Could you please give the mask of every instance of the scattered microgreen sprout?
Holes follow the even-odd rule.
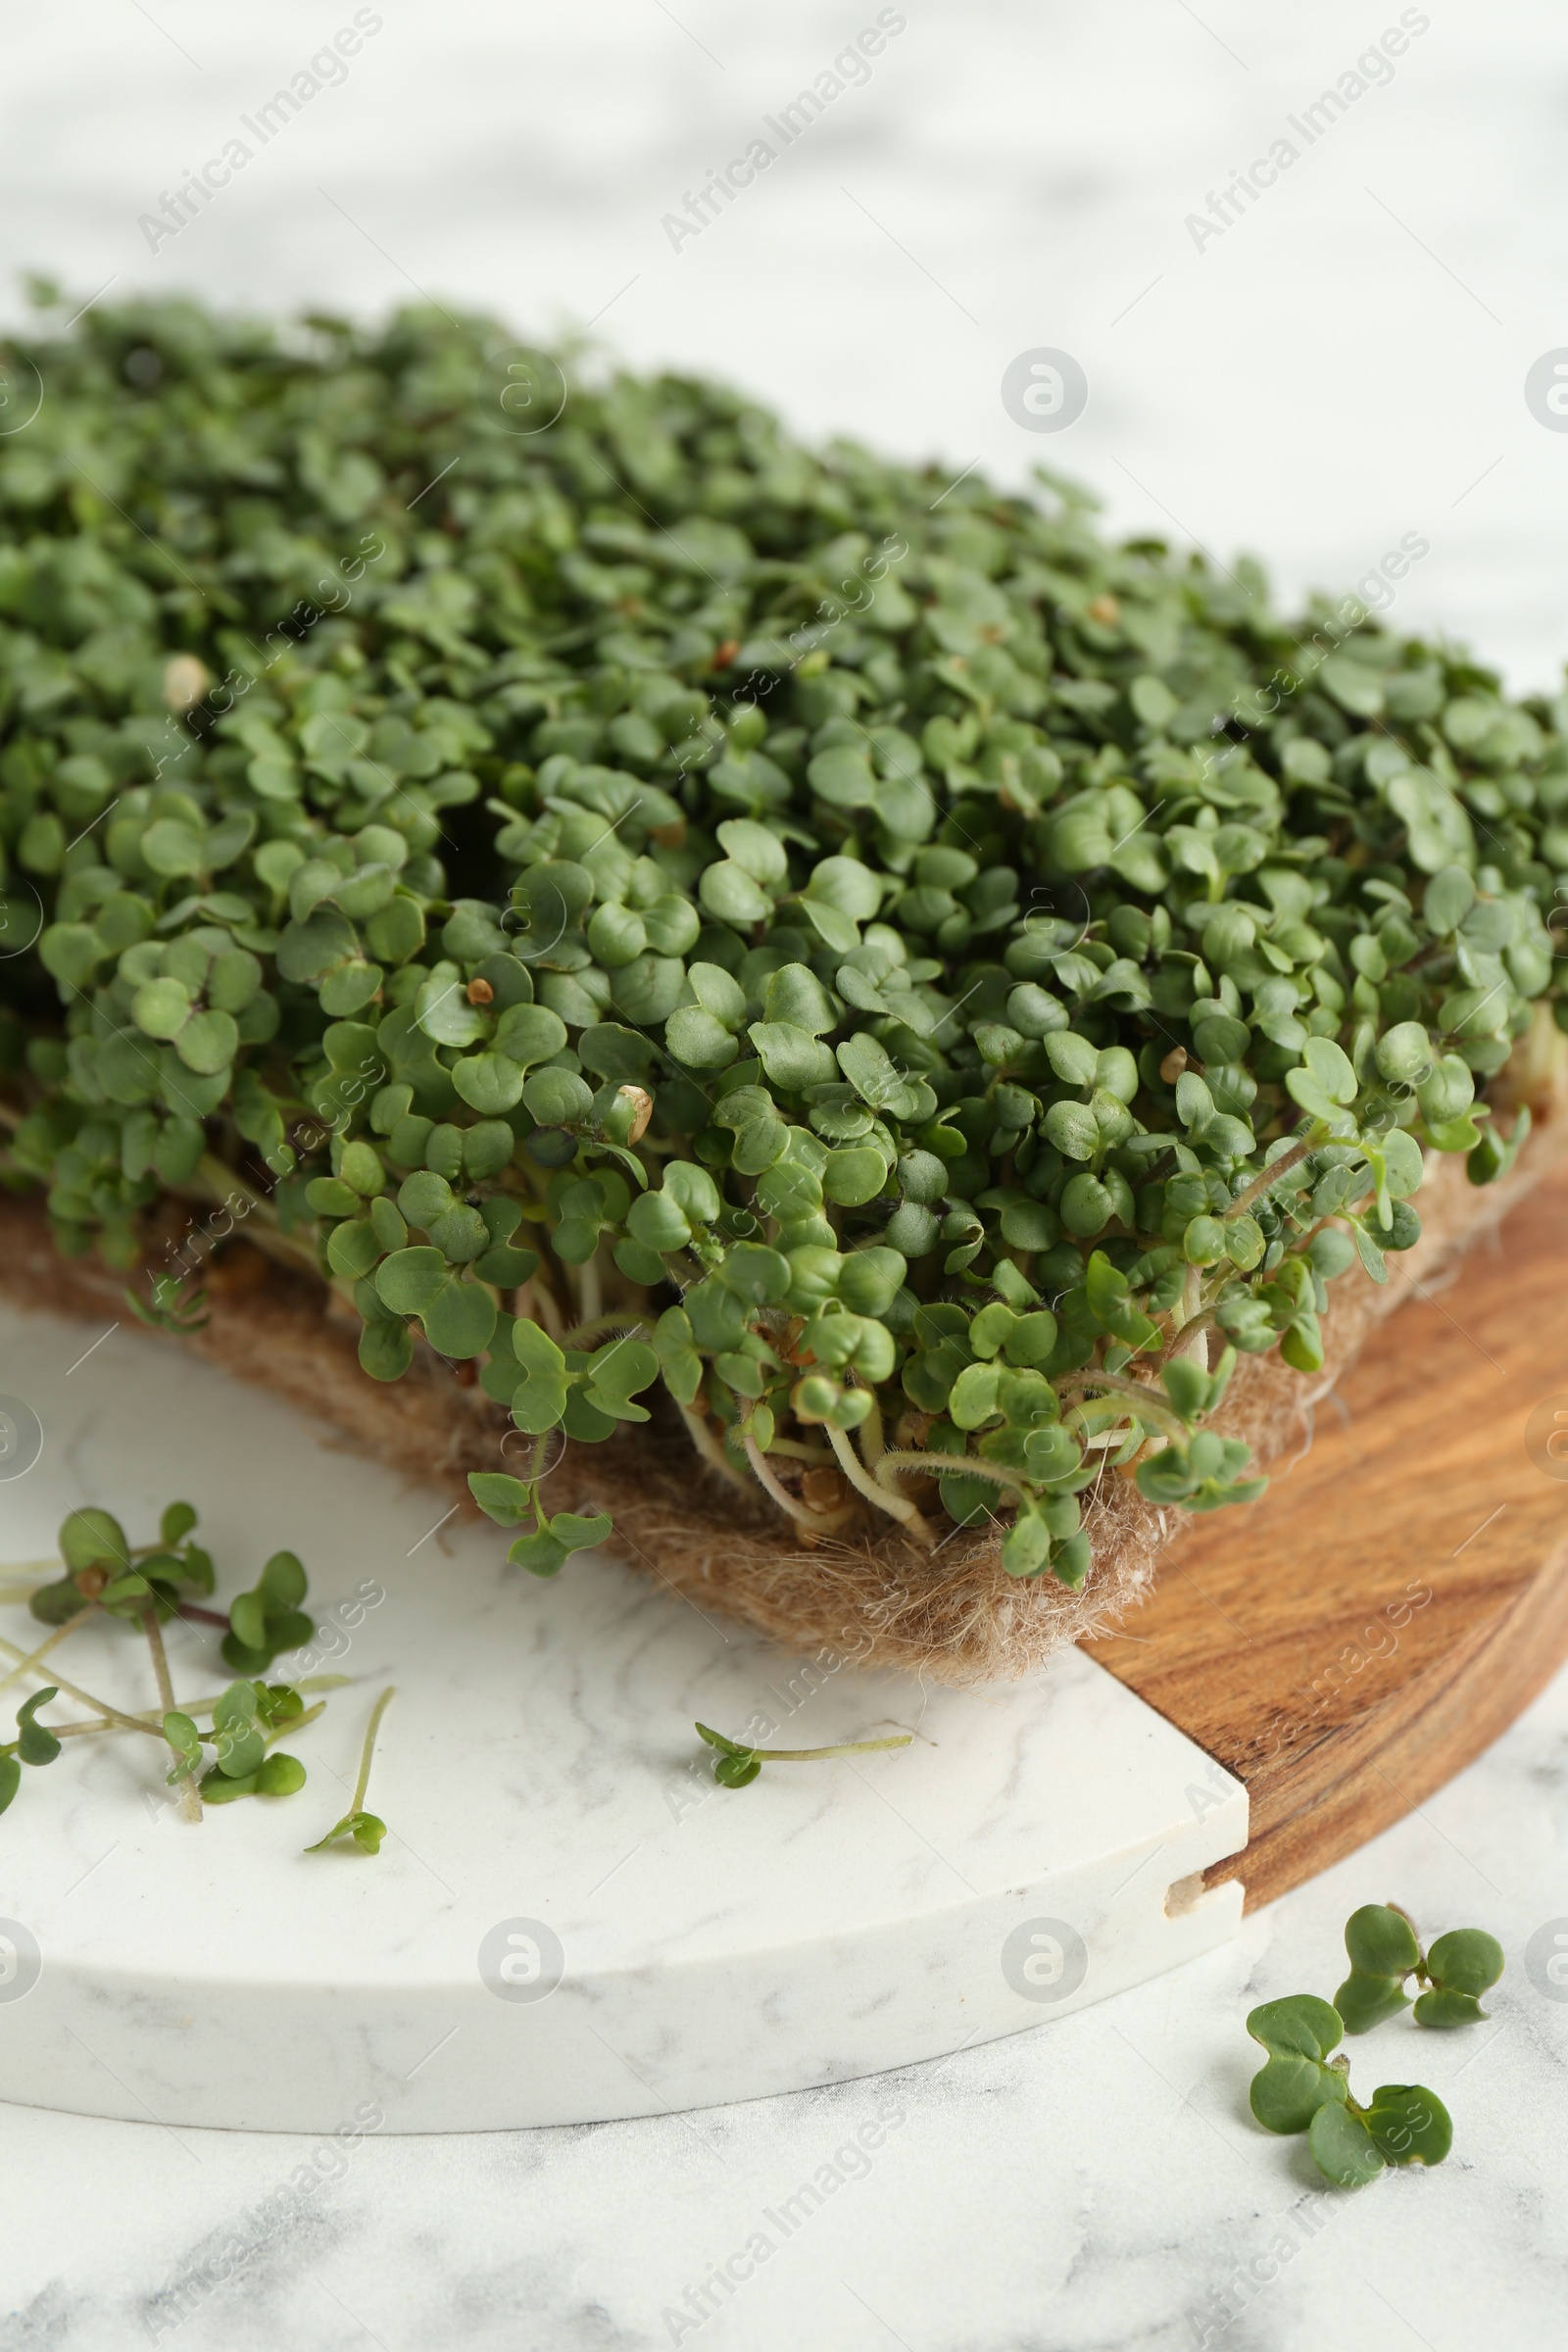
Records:
[[[903,1747],[910,1743],[911,1735],[795,1750],[753,1747],[738,1743],[699,1722],[693,1727],[708,1744],[718,1751],[713,1763],[713,1777],[720,1787],[742,1788],[757,1778],[764,1763],[802,1763]]]
[[[1416,2022],[1425,2027],[1449,2028],[1482,2021],[1491,2014],[1480,2008],[1480,1996],[1499,1980],[1505,1964],[1500,1944],[1483,1930],[1452,1931],[1438,1938],[1426,1952],[1420,1974],[1428,1988],[1417,1997],[1412,2010]]]
[[[133,1547],[119,1519],[95,1506],[74,1510],[64,1520],[57,1540],[66,1574],[33,1590],[28,1603],[31,1614],[42,1623],[59,1627],[94,1603],[110,1614],[139,1625],[150,1601],[161,1623],[188,1608],[188,1593],[212,1594],[215,1571],[209,1553],[191,1539],[198,1515],[190,1504],[176,1500],[163,1511],[157,1541]]]
[[[389,1686],[379,1696],[372,1710],[364,1740],[358,1779],[349,1810],[320,1839],[304,1850],[311,1853],[323,1850],[347,1837],[363,1851],[372,1854],[377,1853],[387,1833],[384,1821],[364,1809],[376,1735],[383,1714],[394,1693],[394,1688]]]
[[[1460,1155],[1476,1185],[1501,1178],[1562,1075],[1568,997],[1549,918],[1568,890],[1568,695],[1507,699],[1498,678],[1444,638],[1397,637],[1353,598],[1280,617],[1258,567],[1101,535],[1086,492],[1045,474],[1026,496],[850,448],[803,449],[751,398],[694,379],[585,368],[558,421],[514,437],[476,393],[496,330],[421,307],[375,328],[322,317],[284,331],[181,302],[75,303],[39,284],[37,326],[7,339],[51,396],[0,472],[0,923],[35,944],[0,961],[0,1182],[38,1193],[66,1254],[97,1250],[165,1329],[200,1323],[229,1251],[253,1249],[354,1307],[368,1378],[457,1362],[524,1434],[598,1444],[649,1419],[657,1387],[703,1462],[800,1536],[939,1547],[957,1528],[998,1529],[1008,1575],[1084,1587],[1102,1480],[1122,1473],[1161,1509],[1245,1504],[1263,1482],[1212,1419],[1235,1362],[1267,1352],[1315,1377],[1333,1287],[1357,1264],[1376,1282],[1421,1233],[1414,1199],[1434,1154]],[[542,1510],[537,1469],[473,1489],[535,1575],[597,1540],[604,1516]],[[123,1560],[165,1612],[181,1577]],[[243,1644],[263,1674],[272,1642],[266,1597]]]
[[[1403,1985],[1412,1976],[1426,1985],[1412,2012],[1421,2025],[1447,2028],[1484,2019],[1478,1997],[1502,1975],[1504,1956],[1495,1939],[1480,1930],[1453,1931],[1423,1954],[1413,1923],[1397,1904],[1374,1904],[1356,1910],[1344,1931],[1352,1970],[1331,2003],[1303,1993],[1262,2004],[1248,2016],[1247,2031],[1269,2054],[1250,2085],[1250,2101],[1255,2121],[1274,2133],[1306,2133],[1311,2154],[1324,2176],[1339,2186],[1362,2186],[1390,2167],[1443,2162],[1452,2146],[1452,2120],[1435,2093],[1420,2084],[1384,2084],[1364,2107],[1349,2093],[1348,2058],[1337,2049],[1344,2032],[1364,2033],[1411,2005]]]
[[[1326,2103],[1315,2112],[1308,2128],[1308,2147],[1320,2171],[1337,2186],[1363,2186],[1387,2168],[1418,2163],[1426,2167],[1443,2162],[1452,2147],[1452,2123],[1446,2109],[1432,2091],[1418,2084],[1385,2084],[1374,2092],[1370,2105],[1362,2108],[1347,2090],[1344,2104]]]
[[[268,1753],[270,1743],[287,1729],[302,1728],[320,1712],[319,1705],[307,1710],[297,1687],[238,1680],[212,1702],[213,1729],[204,1735],[188,1714],[172,1709],[163,1717],[163,1733],[176,1759],[166,1777],[171,1785],[184,1787],[196,1780],[205,1803],[228,1802],[250,1794],[278,1795],[291,1793],[306,1785],[305,1767],[287,1753]],[[204,1771],[203,1742],[214,1747],[214,1763]]]
[[[1263,2004],[1249,2014],[1246,2031],[1269,2052],[1268,2060],[1251,2082],[1250,2101],[1254,2118],[1272,2132],[1293,2133],[1306,2130],[1318,2108],[1327,2102],[1345,2100],[1348,2087],[1343,2073],[1328,2065],[1329,2055],[1343,2038],[1343,2022],[1331,2004],[1312,1995],[1300,1994]]]
[[[14,1800],[21,1783],[21,1765],[41,1766],[53,1761],[62,1751],[60,1740],[47,1728],[36,1722],[36,1710],[59,1695],[58,1687],[49,1687],[36,1691],[18,1709],[16,1718],[18,1737],[12,1742],[0,1744],[0,1813],[4,1812]]]
[[[278,1653],[298,1648],[311,1642],[315,1632],[313,1621],[299,1607],[309,1589],[306,1571],[295,1553],[280,1549],[266,1562],[255,1590],[237,1596],[229,1605],[229,1631],[221,1645],[223,1660],[243,1676],[265,1673]]]
[[[1418,2085],[1384,2085],[1375,2092],[1370,2106],[1363,2107],[1350,2095],[1346,2059],[1330,2057],[1342,2038],[1343,2021],[1334,2006],[1314,1996],[1299,1994],[1264,2004],[1249,2014],[1246,2031],[1270,2053],[1251,2084],[1250,2101],[1254,2118],[1267,2130],[1281,2134],[1306,2133],[1313,2159],[1328,2180],[1341,2186],[1362,2185],[1389,2165],[1441,2162],[1451,2146],[1451,2121],[1436,2095]]]
[[[125,1303],[139,1320],[151,1328],[169,1333],[187,1335],[204,1328],[211,1318],[207,1289],[171,1284],[168,1277],[157,1277],[154,1282],[152,1298],[146,1298],[127,1284],[122,1294]]]
[[[1479,1997],[1499,1980],[1505,1963],[1501,1947],[1493,1936],[1479,1930],[1450,1931],[1423,1953],[1412,1920],[1397,1905],[1362,1906],[1347,1923],[1344,1939],[1352,1968],[1335,1995],[1335,2005],[1348,2033],[1361,2033],[1412,2003],[1404,1985],[1413,1977],[1423,1988],[1412,2004],[1415,2021],[1426,2027],[1452,2028],[1486,2019]]]
[[[269,1560],[255,1589],[221,1611],[201,1606],[187,1596],[215,1591],[215,1569],[209,1553],[192,1539],[198,1513],[188,1502],[174,1501],[163,1511],[156,1540],[133,1546],[120,1519],[96,1505],[74,1510],[60,1526],[58,1560],[19,1564],[1,1574],[36,1573],[33,1581],[7,1589],[6,1598],[26,1601],[32,1617],[52,1630],[30,1652],[0,1637],[0,1652],[14,1661],[0,1679],[0,1689],[26,1673],[43,1680],[43,1661],[89,1620],[105,1617],[136,1627],[146,1639],[159,1705],[143,1713],[106,1701],[52,1667],[53,1681],[19,1708],[17,1740],[0,1744],[0,1813],[11,1803],[20,1785],[20,1763],[44,1764],[58,1757],[65,1740],[126,1731],[157,1739],[174,1758],[166,1775],[187,1819],[200,1820],[203,1805],[253,1794],[283,1795],[304,1787],[306,1770],[294,1756],[270,1750],[286,1730],[302,1730],[319,1715],[323,1700],[307,1707],[304,1694],[341,1687],[345,1677],[319,1674],[294,1684],[240,1678],[213,1696],[176,1705],[162,1627],[174,1616],[223,1632],[222,1654],[228,1664],[269,1666],[276,1652],[311,1639],[314,1624],[299,1608],[309,1582],[296,1554],[279,1551]],[[63,1692],[89,1709],[87,1717],[50,1728],[36,1722],[37,1709]]]

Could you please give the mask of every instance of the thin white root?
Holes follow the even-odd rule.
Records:
[[[0,1690],[4,1690],[24,1672],[35,1671],[44,1657],[96,1612],[98,1605],[96,1599],[91,1599],[71,1618],[59,1626],[35,1648],[0,1677]]]
[[[734,1465],[705,1420],[684,1404],[679,1408],[693,1444],[702,1458],[741,1492],[751,1494],[750,1482]]]
[[[898,1521],[927,1549],[935,1548],[935,1538],[931,1529],[914,1503],[887,1484],[881,1484],[866,1471],[855,1452],[846,1433],[829,1424],[823,1425],[842,1471],[858,1492],[878,1508]],[[895,1457],[883,1456],[884,1462]]]
[[[769,1496],[792,1520],[813,1534],[830,1535],[837,1532],[851,1514],[847,1509],[827,1517],[811,1512],[791,1495],[771,1470],[753,1437],[747,1432],[743,1441],[748,1459],[759,1483]]]

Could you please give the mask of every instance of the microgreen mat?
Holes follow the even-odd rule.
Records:
[[[645,380],[564,353],[560,416],[532,433],[488,401],[495,328],[419,310],[373,330],[319,317],[278,329],[173,304],[95,305],[68,331],[50,289],[6,365],[38,373],[43,405],[0,460],[0,1182],[42,1197],[62,1250],[106,1257],[147,1320],[191,1327],[233,1234],[341,1297],[371,1381],[443,1358],[536,1444],[472,1491],[538,1576],[612,1532],[605,1514],[548,1509],[540,1480],[558,1436],[597,1444],[667,1412],[705,1461],[810,1540],[875,1533],[933,1553],[956,1527],[998,1525],[1006,1572],[1080,1587],[1093,1566],[1083,1495],[1121,1472],[1153,1503],[1206,1511],[1260,1492],[1245,1446],[1208,1425],[1240,1356],[1273,1351],[1310,1377],[1334,1281],[1412,1246],[1428,1155],[1455,1154],[1482,1185],[1511,1165],[1530,1114],[1489,1086],[1510,1061],[1541,1101],[1556,1074],[1564,1014],[1550,920],[1568,890],[1568,705],[1504,697],[1495,676],[1444,640],[1397,637],[1353,603],[1279,617],[1257,568],[1102,537],[1084,492],[1045,474],[1027,497],[840,445],[808,451],[745,395],[677,375]],[[299,1581],[275,1560],[232,1619],[228,1661],[254,1679],[289,1632]],[[98,1601],[157,1618],[202,1569],[179,1536]]]

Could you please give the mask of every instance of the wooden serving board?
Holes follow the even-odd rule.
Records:
[[[1257,1504],[1203,1521],[1162,1559],[1152,1595],[1114,1633],[1085,1645],[1093,1656],[1246,1784],[1251,1803],[1249,1846],[1205,1873],[1209,1883],[1239,1877],[1250,1908],[1285,1892],[1406,1814],[1489,1744],[1541,1690],[1568,1652],[1568,1176],[1545,1180],[1492,1237],[1385,1322],[1335,1395],[1316,1407],[1314,1439]],[[1564,1410],[1555,1467],[1544,1446],[1554,1401]]]

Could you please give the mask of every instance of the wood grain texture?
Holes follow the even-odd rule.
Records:
[[[1534,1408],[1555,1397],[1568,1407],[1568,1177],[1558,1172],[1516,1209],[1496,1235],[1382,1326],[1335,1395],[1319,1405],[1309,1449],[1280,1472],[1260,1504],[1207,1521],[1167,1553],[1156,1590],[1117,1632],[1086,1644],[1091,1654],[1249,1786],[1251,1838],[1244,1852],[1212,1867],[1209,1880],[1242,1879],[1249,1908],[1290,1889],[1416,1807],[1505,1729],[1568,1654],[1568,1463],[1553,1477],[1526,1451],[1526,1424]]]

